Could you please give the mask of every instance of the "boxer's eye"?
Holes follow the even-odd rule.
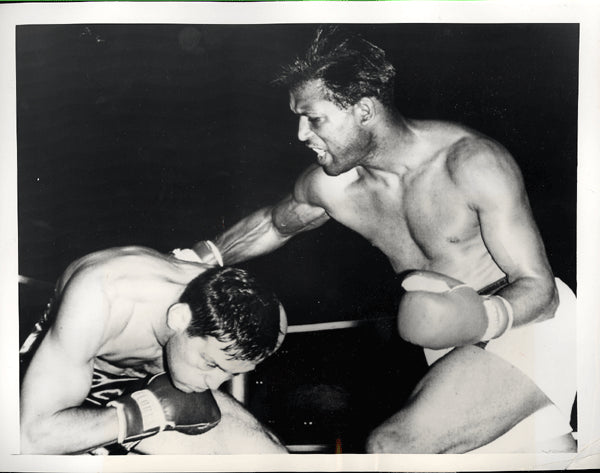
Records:
[[[205,368],[211,368],[209,369],[215,368],[218,366],[215,362],[201,355],[202,367]]]

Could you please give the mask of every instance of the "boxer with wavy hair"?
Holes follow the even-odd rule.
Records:
[[[382,49],[361,37],[347,34],[341,27],[319,28],[305,56],[297,58],[294,62],[284,67],[280,75],[275,79],[274,83],[292,90],[302,86],[309,81],[320,80],[324,86],[323,91],[326,98],[340,107],[347,107],[359,101],[361,97],[369,96],[375,98],[385,106],[393,107],[394,97],[394,81],[396,73],[394,66],[387,60],[385,53]]]
[[[91,453],[201,454],[212,453],[282,453],[287,452],[277,438],[248,413],[240,404],[218,387],[237,374],[251,371],[281,345],[287,329],[285,311],[275,295],[243,269],[214,267],[198,258],[189,261],[141,247],[122,247],[92,253],[72,263],[57,283],[55,295],[44,316],[21,350],[24,374],[21,387],[21,453]]]
[[[483,448],[498,452],[570,451],[576,448],[569,421],[575,394],[575,294],[562,281],[554,278],[537,225],[534,220],[519,166],[509,151],[494,139],[463,125],[444,121],[405,118],[395,106],[393,96],[394,70],[382,49],[347,28],[325,26],[318,29],[306,54],[286,67],[279,81],[288,87],[290,109],[298,118],[297,138],[316,154],[316,162],[299,176],[292,191],[282,201],[255,211],[214,238],[213,249],[225,263],[232,264],[273,251],[297,234],[321,226],[332,218],[360,234],[387,256],[398,277],[398,329],[404,340],[423,347],[431,367],[406,404],[368,436],[367,452],[412,453],[468,452]],[[201,242],[193,248],[201,252],[207,245]]]

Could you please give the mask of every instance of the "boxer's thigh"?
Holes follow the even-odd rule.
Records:
[[[214,395],[222,415],[221,420],[216,427],[205,433],[198,435],[187,435],[173,431],[162,432],[152,437],[142,440],[135,449],[136,453],[155,454],[269,454],[287,453],[287,451],[275,436],[263,426],[238,402],[229,395],[221,391],[213,391]]]
[[[489,442],[506,432],[520,421],[550,402],[540,389],[522,372],[497,356],[475,346],[458,347],[436,362],[415,388],[404,408],[377,428],[371,437],[369,449],[378,451],[428,453],[453,453],[465,452]]]

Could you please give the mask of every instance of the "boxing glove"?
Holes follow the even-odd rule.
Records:
[[[121,396],[106,405],[116,408],[119,422],[118,444],[138,440],[154,435],[163,430],[175,430],[190,435],[195,435],[203,433],[213,428],[219,423],[221,416],[219,408],[210,390],[201,392],[185,393],[174,387],[166,373],[160,373],[149,378],[143,389]]]
[[[481,296],[472,288],[453,278],[430,271],[414,271],[403,277],[400,285],[406,292],[400,299],[398,314],[398,329],[402,338],[414,344],[428,348],[437,349],[466,345],[497,338],[511,328],[513,321],[513,311],[510,303],[500,296]]]

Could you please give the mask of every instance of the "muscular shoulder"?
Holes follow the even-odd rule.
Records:
[[[474,136],[468,136],[460,139],[447,149],[446,164],[449,176],[456,186],[468,196],[474,204],[490,199],[495,200],[499,198],[520,197],[524,190],[520,170],[511,155],[502,145],[486,137]]]
[[[325,173],[321,167],[315,164],[306,169],[297,180],[294,189],[294,197],[299,202],[306,203],[327,209],[342,195],[349,184],[357,179],[358,175],[354,169],[337,176],[330,176]]]
[[[107,333],[108,326],[121,324],[119,314],[129,312],[121,307],[125,299],[122,294],[124,289],[132,291],[137,287],[135,274],[152,275],[165,266],[165,258],[153,250],[141,247],[120,247],[92,253],[76,261],[68,267],[59,283],[60,303],[58,319],[64,332],[62,336],[70,336],[70,330],[83,330],[91,336],[90,332]],[[124,317],[122,323],[128,322]]]
[[[56,317],[48,333],[48,338],[54,346],[59,347],[67,353],[76,358],[83,358],[88,359],[94,356],[103,341],[103,335],[109,319],[110,302],[106,296],[103,280],[98,272],[92,266],[80,266],[75,269],[69,278],[61,282],[62,286],[58,301],[59,305]]]
[[[164,260],[164,256],[152,249],[138,246],[129,246],[125,247],[116,247],[102,250],[88,254],[71,263],[64,272],[59,280],[58,287],[60,292],[68,283],[82,280],[91,281],[100,278],[106,279],[106,275],[118,276],[126,267],[137,268],[141,268],[155,261]]]

